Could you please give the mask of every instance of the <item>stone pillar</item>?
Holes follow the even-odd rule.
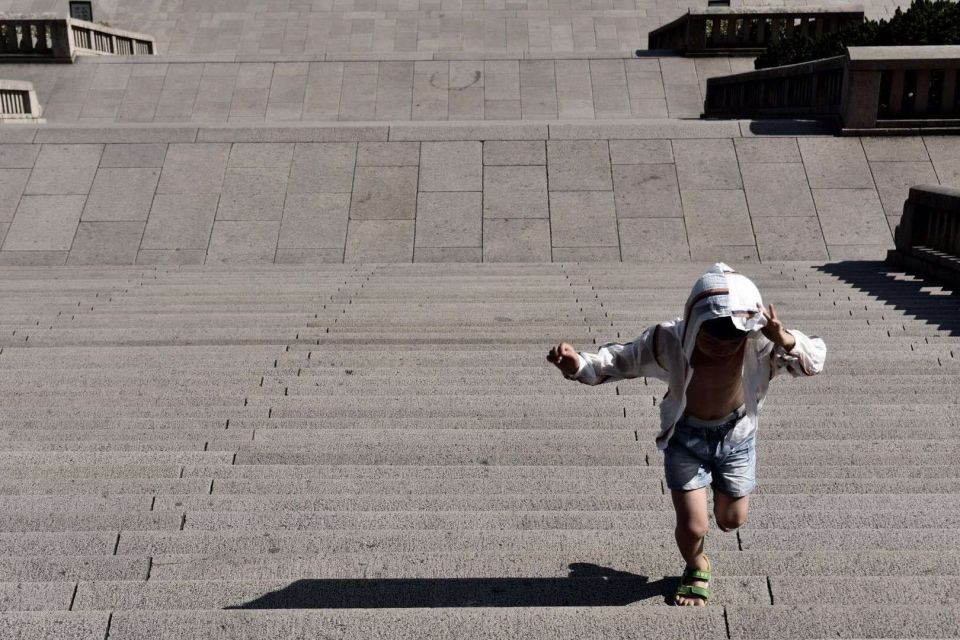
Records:
[[[68,60],[72,59],[73,43],[72,30],[68,20],[54,20],[50,24],[52,43],[52,57],[56,59],[63,59]]]
[[[688,52],[692,51],[701,52],[705,50],[707,46],[706,31],[706,23],[708,18],[701,16],[688,16],[685,35],[684,51]]]
[[[844,80],[843,85],[845,89],[841,106],[841,116],[844,128],[851,129],[864,129],[876,127],[881,71],[851,69],[849,60],[844,68]]]

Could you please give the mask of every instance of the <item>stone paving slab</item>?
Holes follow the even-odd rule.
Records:
[[[57,637],[66,640],[98,640],[106,634],[108,628],[109,612],[78,612],[0,612],[0,630],[7,637],[18,640],[45,637]]]
[[[921,637],[929,634],[954,636],[960,633],[960,621],[957,614],[948,608],[934,605],[900,606],[867,605],[862,607],[863,617],[852,624],[843,606],[819,605],[801,608],[770,607],[764,608],[734,606],[729,609],[730,638],[753,637],[756,633],[765,634],[774,633],[787,638],[797,638],[824,635],[840,625],[844,625],[846,637],[882,637],[905,627]]]
[[[12,611],[65,611],[69,609],[73,594],[74,588],[69,582],[55,583],[31,582],[5,582],[0,584],[0,610],[5,612]]]
[[[49,555],[33,556],[6,556],[0,559],[0,582],[24,582],[31,581],[46,582],[73,581],[80,579],[89,580],[146,580],[149,568],[149,557],[99,555],[85,556],[53,556]]]

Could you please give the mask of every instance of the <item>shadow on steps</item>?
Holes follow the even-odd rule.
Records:
[[[482,607],[622,606],[653,598],[662,598],[665,602],[676,587],[677,578],[662,579],[652,583],[644,576],[587,563],[571,563],[568,578],[440,578],[416,579],[299,579],[283,589],[266,594],[250,602],[225,609],[348,608]]]
[[[905,272],[900,268],[881,261],[843,261],[819,266],[816,269],[844,281],[859,290],[877,298],[881,302],[936,327],[941,330],[949,331],[951,336],[960,336],[960,296],[955,292],[951,295],[934,294],[920,289],[940,286],[940,283],[918,275],[915,280],[896,280],[893,276]],[[949,290],[948,285],[943,288]]]

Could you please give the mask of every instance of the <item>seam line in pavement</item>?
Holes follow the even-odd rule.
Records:
[[[769,575],[766,577],[766,581],[771,607],[775,604],[772,590],[772,586],[771,581]]]
[[[112,621],[113,612],[112,611],[109,613],[104,638],[104,640],[109,640],[110,632]]]
[[[115,543],[112,554],[115,556],[117,555],[118,547],[119,549],[120,539],[122,532],[118,531]],[[153,505],[151,502],[151,512],[153,509]]]
[[[419,209],[420,204],[421,182],[422,173],[423,145],[422,140],[418,145],[418,153],[417,180],[415,200],[417,209]],[[411,251],[410,263],[416,262],[416,255],[417,219],[419,217],[415,211],[413,222],[413,235]],[[481,140],[481,164],[480,189],[482,194],[483,189],[483,166],[482,161],[483,147],[483,143]],[[481,247],[483,243],[482,232],[482,221],[481,224]],[[483,215],[482,206],[482,196],[481,194],[481,220]]]
[[[747,211],[753,237],[753,244],[757,254],[758,262],[763,264],[763,258],[760,254],[759,242],[758,241],[753,216],[750,210],[749,201],[747,197],[745,181],[744,182],[742,167],[739,160],[736,149],[735,139],[729,138],[734,151],[734,158],[736,159],[738,172],[744,197],[744,204]],[[699,90],[699,70],[698,73],[698,92]]]
[[[75,582],[74,588],[68,608],[68,611],[72,611],[75,601],[78,590],[79,582]]]
[[[731,638],[730,628],[728,616],[727,608],[728,607],[724,606],[723,611],[724,624],[725,624],[726,637],[729,639]]]

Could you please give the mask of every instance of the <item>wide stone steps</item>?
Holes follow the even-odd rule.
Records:
[[[482,511],[472,512],[449,510],[389,511],[205,511],[201,510],[133,511],[103,511],[7,512],[0,526],[0,531],[12,532],[21,531],[167,530],[218,531],[271,530],[322,531],[333,529],[522,529],[602,529],[625,530],[668,529],[675,525],[675,517],[668,509],[649,511],[628,510],[608,511]],[[817,529],[854,528],[931,528],[956,527],[960,516],[953,512],[932,511],[924,505],[908,510],[877,509],[861,511],[817,513],[801,509],[758,510],[750,516],[751,527],[783,529],[792,527]]]
[[[960,637],[952,580],[960,576],[957,408],[960,338],[955,335],[956,299],[930,292],[898,293],[893,284],[925,285],[869,262],[837,278],[826,265],[764,264],[746,269],[791,328],[823,336],[829,348],[824,373],[812,378],[772,381],[758,434],[758,484],[747,524],[733,535],[712,528],[706,544],[716,570],[712,606],[693,612],[664,608],[682,565],[673,540],[675,517],[655,442],[664,383],[643,378],[590,387],[564,381],[543,357],[561,339],[589,351],[608,341],[633,339],[650,323],[677,317],[701,265],[564,265],[424,265],[230,269],[224,268],[10,269],[0,293],[0,637],[171,638],[359,637],[492,637],[820,637],[932,637]],[[870,594],[869,605],[836,600],[843,593]]]
[[[520,595],[505,607],[483,606],[488,597],[457,611],[455,616],[445,609],[369,608],[376,597],[355,602],[364,608],[340,608],[318,612],[315,607],[330,608],[329,599],[313,600],[313,608],[284,611],[234,611],[204,610],[115,612],[97,611],[68,613],[22,612],[5,614],[2,621],[13,633],[32,638],[69,628],[65,640],[100,638],[109,626],[111,639],[178,640],[197,637],[250,639],[282,636],[294,630],[306,637],[317,637],[333,627],[345,630],[364,629],[365,638],[408,638],[453,639],[468,634],[484,637],[535,635],[551,628],[551,637],[570,640],[594,633],[609,638],[630,638],[640,629],[649,634],[665,637],[727,638],[728,624],[733,638],[756,637],[826,638],[839,626],[848,629],[849,638],[878,638],[887,636],[890,628],[908,628],[919,637],[956,634],[958,625],[955,614],[948,607],[933,605],[865,605],[860,610],[856,625],[851,626],[846,605],[811,605],[802,607],[736,604],[724,610],[718,607],[690,614],[681,611],[619,606],[619,599],[611,606],[595,605],[595,599],[587,596],[587,606],[566,606],[559,598],[552,604]]]
[[[232,608],[288,586],[281,581],[222,580],[159,580],[135,586],[127,582],[83,582],[78,585],[75,603],[76,610],[119,609],[128,611],[138,609],[207,609]],[[929,605],[929,588],[945,588],[951,583],[947,578],[933,577],[926,584],[914,578],[894,576],[850,578],[845,583],[825,577],[814,578],[798,576],[795,582],[785,579],[771,580],[769,591],[779,605],[814,604],[832,589],[846,589],[847,585],[869,590],[877,595],[875,602],[891,605]],[[629,595],[650,594],[669,596],[668,581],[661,577],[632,576],[628,574],[564,579],[555,579],[555,598],[588,599],[593,593],[598,600],[620,596],[630,605],[660,604],[659,598],[633,599]],[[304,606],[339,597],[359,600],[362,596],[359,582],[341,581],[305,580],[287,592],[288,607]],[[48,608],[48,601],[69,601],[71,592],[62,585],[47,583],[19,583],[22,601],[30,604],[38,610]],[[715,598],[725,604],[745,604],[748,599],[762,600],[755,588],[759,576],[745,576],[733,587],[719,588]],[[517,598],[530,597],[528,589],[519,584],[496,584],[492,578],[489,587],[500,587],[483,594],[488,598],[500,598],[505,605]],[[403,585],[410,588],[410,600],[403,605],[412,607],[418,598],[421,605],[428,606],[430,598],[438,597],[440,584],[417,584],[412,581]],[[459,600],[459,606],[470,606],[471,595],[461,586],[451,582],[442,586],[455,590],[445,596],[452,602]],[[0,589],[13,593],[14,583],[5,583]],[[956,599],[948,596],[946,604],[954,604]],[[741,589],[744,585],[753,588],[745,594]],[[389,596],[385,590],[379,597]]]
[[[375,549],[379,552],[414,552],[418,550],[487,552],[556,552],[569,551],[592,552],[607,550],[628,551],[638,549],[638,540],[619,531],[602,529],[505,531],[491,530],[398,530],[385,529],[367,531],[331,530],[321,537],[309,532],[276,531],[265,533],[183,531],[174,533],[159,531],[108,531],[13,533],[0,534],[0,546],[9,556],[50,555],[83,555],[112,554],[115,547],[119,555],[209,553],[223,554],[238,553],[256,554],[279,553],[360,553]],[[892,527],[888,529],[844,529],[850,534],[838,536],[838,530],[782,529],[744,530],[738,535],[711,534],[710,545],[725,551],[744,550],[773,551],[788,546],[795,549],[820,549],[832,551],[850,551],[867,547],[878,550],[910,550],[921,544],[929,551],[956,549],[957,534],[929,529]],[[661,539],[659,534],[673,530],[669,527],[661,532],[653,531],[643,539],[643,548],[671,551],[675,543],[668,535]],[[867,497],[850,495],[851,500]],[[903,499],[917,499],[903,495]],[[776,496],[780,499],[794,496]]]

